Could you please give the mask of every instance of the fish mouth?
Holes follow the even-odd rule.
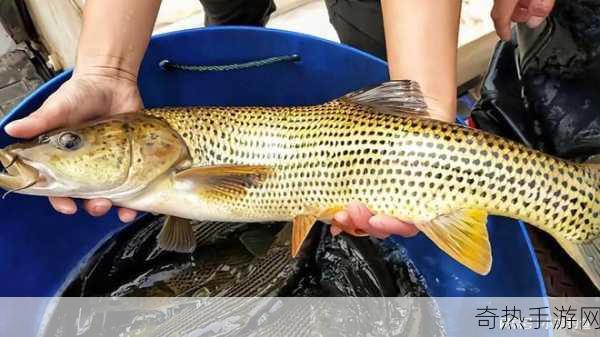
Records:
[[[0,174],[0,187],[7,191],[5,195],[9,193],[23,190],[33,186],[40,181],[40,175],[37,169],[27,164],[15,154],[5,149],[0,149],[0,161],[3,170]]]

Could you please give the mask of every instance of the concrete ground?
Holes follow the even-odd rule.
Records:
[[[300,32],[339,42],[336,32],[330,24],[324,0],[276,0],[278,9],[273,15],[267,27]],[[204,24],[204,14],[199,0],[164,0],[155,31],[157,33],[198,27]],[[462,45],[493,29],[493,24],[489,16],[494,0],[463,0],[459,38],[459,45]]]

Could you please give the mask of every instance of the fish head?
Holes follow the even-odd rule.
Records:
[[[129,196],[141,190],[159,177],[169,173],[177,167],[188,161],[189,156],[186,145],[180,137],[168,124],[157,118],[139,114],[122,114],[101,120],[50,132],[30,141],[11,145],[0,151],[0,159],[5,171],[0,176],[0,186],[8,191],[13,191],[24,194],[89,198],[105,198],[112,199]]]

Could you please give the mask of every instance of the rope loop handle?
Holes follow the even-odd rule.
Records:
[[[277,56],[264,59],[241,63],[222,65],[196,65],[180,64],[174,63],[167,59],[163,60],[159,62],[159,67],[165,71],[172,70],[178,70],[196,72],[216,72],[238,70],[259,67],[265,66],[278,63],[291,62],[296,62],[300,61],[300,56],[296,54],[291,55]]]

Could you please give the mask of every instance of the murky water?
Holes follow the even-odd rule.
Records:
[[[299,258],[293,259],[285,232],[289,227],[284,223],[258,224],[202,223],[193,228],[199,247],[189,255],[162,251],[158,248],[156,239],[162,224],[162,216],[147,216],[123,230],[105,243],[64,289],[62,296],[81,297],[97,297],[86,302],[62,298],[48,312],[44,336],[196,336],[213,335],[217,328],[219,336],[260,335],[311,335],[307,324],[296,326],[291,322],[331,322],[350,317],[353,324],[346,322],[333,330],[344,335],[367,331],[374,335],[395,336],[417,331],[427,331],[428,336],[444,336],[440,318],[433,322],[430,317],[438,317],[435,305],[411,306],[409,302],[385,302],[335,305],[330,301],[323,301],[323,297],[375,297],[428,296],[424,285],[416,269],[407,267],[406,257],[398,243],[345,236],[332,237],[326,226],[316,226]],[[335,325],[323,324],[319,330],[330,329]],[[290,297],[306,299],[294,301]],[[320,299],[306,301],[307,297]]]

